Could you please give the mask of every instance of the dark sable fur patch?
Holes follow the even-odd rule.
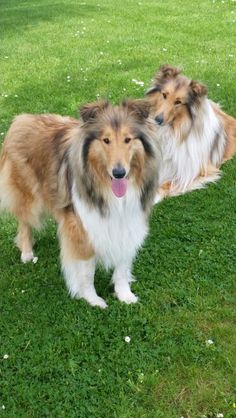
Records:
[[[65,173],[66,181],[68,189],[69,196],[71,197],[72,181],[71,175],[71,171],[68,160],[69,160],[69,147],[65,150],[61,157],[60,156],[60,145],[64,142],[62,141],[66,138],[66,134],[68,130],[66,127],[61,129],[61,130],[57,132],[53,139],[53,141],[55,152],[59,157],[57,169],[57,175],[61,169],[63,165],[67,168],[65,168]]]
[[[72,192],[71,194],[72,188],[72,183],[73,183],[72,179],[72,175],[71,168],[69,162],[69,149],[67,149],[64,154],[63,156],[62,163],[64,163],[66,166],[66,181],[68,189],[69,196],[71,199]]]
[[[175,87],[174,85],[175,91],[176,91],[181,88],[185,86],[186,84],[186,80],[181,78],[179,79],[177,79],[175,83]]]
[[[110,124],[111,122],[111,126],[114,130],[118,130],[121,124],[121,120],[120,122],[119,118],[115,117],[111,119]]]
[[[218,152],[219,143],[221,138],[221,136],[223,132],[222,128],[220,131],[215,133],[215,135],[211,150],[210,155],[210,160],[212,163],[214,153],[217,152]]]
[[[146,210],[148,206],[149,205],[153,203],[154,196],[155,192],[155,189],[156,179],[155,182],[153,178],[143,183],[142,190],[140,201],[141,199],[141,203],[143,210]]]
[[[160,85],[156,85],[158,86],[151,87],[145,94],[147,96],[153,94],[157,92],[161,92],[162,89]]]
[[[85,174],[82,181],[83,181],[82,187],[84,192],[85,192],[86,199],[88,203],[98,208],[102,216],[106,216],[105,215],[107,211],[107,204],[104,198],[100,192],[96,189],[96,184],[92,178],[90,173],[86,173],[88,174]]]
[[[67,127],[63,127],[56,133],[53,139],[53,144],[55,151],[56,155],[58,155],[60,150],[60,146],[64,139],[68,130],[68,128]]]
[[[84,171],[85,169],[83,178],[81,182],[81,190],[88,203],[98,208],[101,214],[104,216],[106,212],[107,208],[107,204],[104,198],[97,188],[97,184],[91,172],[91,168],[88,164],[88,156],[90,147],[93,141],[98,137],[97,132],[93,131],[94,132],[89,133],[85,139],[82,150],[83,165]]]
[[[68,165],[68,153],[69,149],[70,148],[66,149],[61,158],[58,160],[57,173],[58,174],[60,170],[62,165],[64,164]]]
[[[85,167],[86,167],[88,158],[89,150],[92,143],[96,138],[97,136],[96,132],[92,131],[94,132],[89,133],[85,139],[84,142],[82,150],[82,155],[84,166]]]
[[[186,105],[186,107],[190,118],[193,122],[193,118],[192,105],[187,102]]]
[[[142,142],[144,149],[146,153],[149,157],[155,157],[154,151],[151,144],[150,143],[147,136],[143,133],[137,133],[136,136],[136,138],[140,140]]]
[[[197,101],[196,96],[194,96],[194,94],[189,93],[188,98],[188,102],[187,100],[186,107],[190,118],[193,122],[194,116],[193,111],[192,109],[194,105]]]

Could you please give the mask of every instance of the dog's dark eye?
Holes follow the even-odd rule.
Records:
[[[131,140],[131,138],[130,137],[126,137],[124,141],[127,145]]]
[[[105,144],[109,144],[110,142],[109,138],[104,138],[103,141]]]
[[[175,103],[175,105],[178,105],[182,103],[181,100],[176,100]]]
[[[164,99],[166,99],[167,96],[166,93],[162,93]]]

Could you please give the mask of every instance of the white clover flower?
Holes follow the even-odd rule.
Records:
[[[222,413],[217,413],[216,416],[216,418],[223,418],[224,416],[224,414]]]
[[[5,405],[2,405],[2,410],[5,410]]]
[[[131,339],[129,336],[126,336],[124,339],[126,343],[130,343]]]
[[[132,79],[132,82],[135,83],[135,84],[143,87],[144,86],[144,82],[143,81],[139,81],[135,79]]]
[[[209,339],[207,340],[206,341],[206,345],[209,346],[214,344],[214,341],[210,339]]]
[[[8,354],[4,354],[3,359],[8,359],[9,357],[9,355]]]

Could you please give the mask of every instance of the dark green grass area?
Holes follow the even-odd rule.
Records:
[[[109,308],[104,311],[88,306],[85,302],[70,300],[67,294],[60,271],[56,226],[50,219],[42,231],[36,233],[35,251],[39,259],[37,264],[22,265],[13,242],[16,229],[15,221],[7,217],[1,218],[0,229],[0,416],[11,418],[181,418],[216,418],[218,413],[227,418],[235,418],[236,346],[235,320],[236,236],[236,159],[225,164],[223,179],[203,190],[165,201],[154,208],[150,221],[150,234],[134,265],[134,272],[139,280],[132,287],[140,298],[139,305],[125,306],[114,299],[109,285],[110,275],[101,269],[96,272],[96,286],[98,293],[108,301]],[[26,1],[2,0],[0,4],[0,131],[2,139],[13,117],[22,112],[49,112],[74,115],[80,104],[105,97],[116,103],[126,96],[142,97],[157,67],[166,62],[182,66],[186,74],[207,84],[210,98],[221,103],[226,111],[236,117],[235,48],[236,2],[230,0],[166,1],[57,0]],[[132,79],[145,82],[144,88],[135,84]],[[125,342],[126,335],[131,338],[130,343]]]

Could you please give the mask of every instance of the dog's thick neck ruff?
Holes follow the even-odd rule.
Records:
[[[160,171],[160,184],[171,181],[174,187],[181,189],[183,192],[194,180],[200,173],[206,173],[209,165],[209,163],[219,168],[223,158],[226,140],[223,127],[216,115],[212,107],[211,101],[204,97],[201,102],[196,108],[192,107],[192,119],[189,123],[187,136],[182,137],[182,129],[186,131],[186,127],[180,124],[175,130],[170,126],[167,125],[162,127],[157,126],[162,150],[163,160],[162,168]]]
[[[92,207],[79,195],[75,183],[72,188],[72,195],[73,205],[76,212],[80,217],[99,261],[107,268],[116,266],[121,264],[130,265],[138,249],[141,245],[148,231],[146,215],[142,207],[139,197],[139,191],[129,183],[128,189],[124,197],[118,198],[111,193],[107,202],[108,210],[105,216],[94,206]]]

